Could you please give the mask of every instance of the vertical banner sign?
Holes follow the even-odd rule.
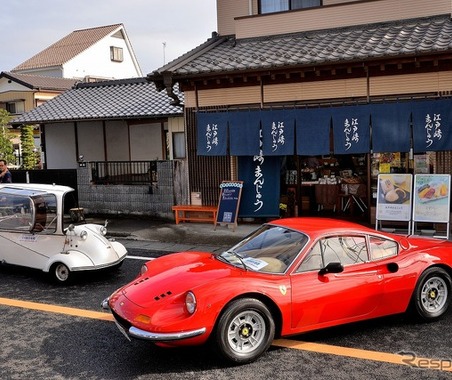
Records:
[[[215,226],[216,229],[217,224],[234,224],[234,231],[237,224],[238,210],[240,202],[243,183],[242,181],[223,181],[220,186],[220,194],[217,212],[217,218]]]
[[[443,99],[439,100],[425,101],[413,103],[413,138],[414,152],[439,151],[447,151],[452,149],[452,135],[450,126],[450,122],[452,114],[452,103],[450,99]]]
[[[413,221],[416,222],[426,222],[449,223],[450,217],[450,174],[416,174],[414,182],[414,198]]]
[[[370,149],[370,113],[368,105],[362,105],[360,106],[346,106],[335,109],[334,113],[332,113],[333,119],[334,149],[334,154],[355,154],[368,153]]]
[[[279,206],[280,190],[279,177],[280,179],[281,157],[273,156],[264,157],[259,155],[252,157],[239,157],[238,162],[238,176],[244,183],[241,205],[239,211],[240,217],[249,217],[253,218],[266,217],[279,217]]]
[[[197,154],[205,156],[223,156],[227,154],[227,113],[205,113],[199,112],[197,115]]]
[[[278,156],[293,155],[295,151],[294,145],[295,141],[295,122],[293,110],[282,110],[276,111],[270,110],[270,111],[261,111],[262,135],[262,151],[264,156]]]
[[[412,199],[412,174],[380,174],[378,177],[376,215],[376,220],[397,221],[411,221]]]

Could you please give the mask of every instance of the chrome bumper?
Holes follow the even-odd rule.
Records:
[[[107,302],[109,302],[109,298],[104,299],[101,303],[102,310],[103,309],[109,311],[110,311],[109,303]]]
[[[207,328],[202,328],[195,330],[176,333],[155,333],[147,331],[142,330],[132,326],[128,331],[128,335],[134,338],[139,339],[147,340],[157,342],[163,342],[179,340],[186,339],[198,336],[204,334]]]
[[[162,342],[180,340],[191,338],[204,334],[206,330],[206,327],[194,330],[174,333],[156,333],[143,330],[132,326],[127,330],[122,327],[116,320],[116,326],[117,326],[121,333],[125,335],[128,340],[131,337],[138,339],[151,341],[158,342]],[[101,306],[104,310],[110,310],[109,303],[109,298],[102,301]]]

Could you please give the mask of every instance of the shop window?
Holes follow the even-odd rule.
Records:
[[[314,7],[322,5],[322,0],[260,0],[259,14],[263,14],[277,12],[293,10]]]
[[[123,60],[123,49],[119,47],[111,46],[110,47],[110,57],[111,61],[118,62],[122,62]]]
[[[172,134],[173,138],[173,157],[176,159],[186,158],[185,143],[185,133],[183,132],[176,132]]]

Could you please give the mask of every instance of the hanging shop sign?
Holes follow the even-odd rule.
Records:
[[[359,106],[347,106],[336,108],[332,116],[333,122],[334,144],[334,153],[339,154],[357,154],[368,153],[370,150],[370,115],[368,105],[361,105]]]
[[[261,117],[262,139],[263,145],[262,149],[265,156],[278,156],[293,155],[295,151],[294,147],[295,141],[295,121],[293,115],[294,110],[283,110],[271,111],[261,111]]]
[[[280,181],[274,181],[280,176],[281,158],[274,156],[267,156],[258,155],[251,157],[239,157],[238,162],[238,178],[243,181],[244,185],[243,189],[242,200],[239,211],[239,216],[252,218],[263,217],[279,217]]]
[[[451,99],[439,99],[441,100],[419,101],[413,104],[413,109],[412,113],[413,121],[413,138],[414,152],[437,151],[445,151],[452,150],[452,132],[450,127],[452,114]]]
[[[377,226],[379,221],[411,221],[412,201],[412,174],[397,174],[380,174],[378,178],[376,212]]]
[[[227,154],[227,133],[228,119],[226,113],[197,113],[197,138],[198,146],[197,144],[198,155],[220,156]]]

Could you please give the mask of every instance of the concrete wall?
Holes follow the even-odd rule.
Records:
[[[180,194],[175,194],[174,177],[179,170],[184,170],[181,164],[175,165],[175,161],[159,161],[157,164],[157,173],[158,178],[157,183],[153,185],[95,185],[91,183],[91,174],[89,171],[89,166],[77,168],[78,193],[79,205],[84,208],[86,214],[143,215],[150,216],[166,219],[174,219],[172,207],[175,203],[175,199],[180,197]]]

